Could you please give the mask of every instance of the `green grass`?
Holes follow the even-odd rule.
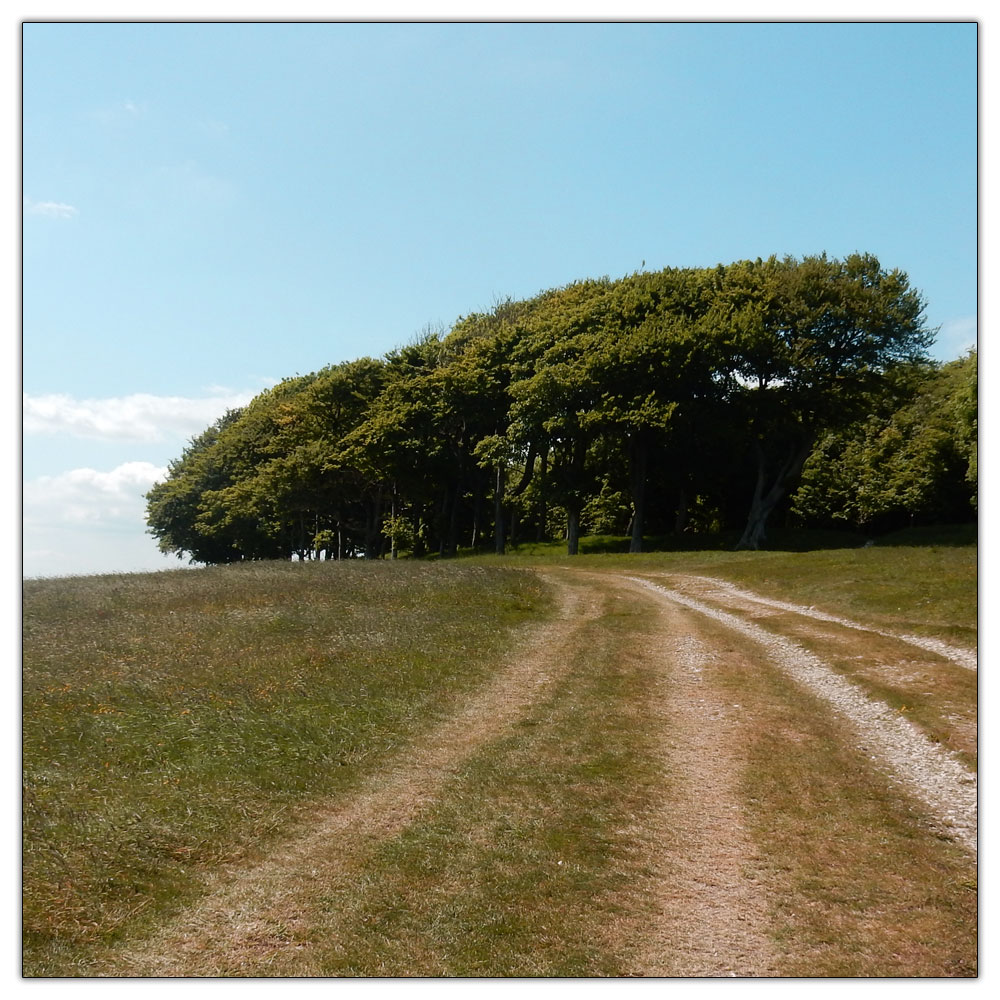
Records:
[[[545,586],[523,567],[559,565],[616,572],[691,573],[723,577],[755,591],[891,628],[976,643],[976,552],[974,537],[906,533],[875,546],[737,553],[723,548],[630,555],[612,550],[622,540],[584,540],[584,555],[568,560],[559,544],[448,562],[267,563],[171,573],[32,581],[24,586],[24,970],[28,976],[86,975],[95,958],[194,901],[220,863],[259,857],[307,804],[359,788],[398,749],[428,730],[505,658],[515,629],[551,610]],[[469,758],[416,824],[378,846],[346,897],[313,900],[316,940],[342,943],[323,956],[325,972],[343,975],[614,975],[628,969],[628,956],[602,931],[623,916],[618,909],[648,877],[623,831],[646,814],[655,795],[649,720],[641,718],[649,680],[628,658],[629,644],[650,625],[629,601],[593,621],[561,685],[506,736]],[[915,820],[821,718],[823,710],[764,667],[728,678],[734,703],[755,698],[767,724],[747,747],[746,798],[762,860],[780,859],[774,917],[792,966],[804,975],[903,974],[919,968],[969,975],[976,896],[963,860],[915,838]]]
[[[206,870],[261,848],[304,802],[352,788],[404,740],[435,722],[503,656],[513,628],[545,612],[546,596],[534,576],[500,568],[387,563],[262,564],[156,574],[27,581],[24,588],[23,766],[24,778],[23,915],[26,975],[78,975],[94,950],[195,898]]]

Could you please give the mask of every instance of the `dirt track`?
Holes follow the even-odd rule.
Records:
[[[714,679],[723,659],[729,664],[748,645],[824,700],[857,744],[926,815],[927,824],[974,853],[976,844],[976,787],[974,774],[903,719],[856,688],[791,639],[758,622],[771,611],[804,619],[812,610],[777,605],[718,581],[694,578],[628,578],[622,575],[583,574],[566,570],[545,574],[558,594],[558,616],[527,634],[497,678],[352,796],[323,805],[296,826],[274,854],[257,865],[217,872],[202,900],[152,937],[118,953],[103,972],[104,976],[324,975],[311,954],[308,900],[319,891],[341,891],[378,844],[399,835],[441,794],[463,761],[509,731],[537,701],[548,696],[573,661],[582,631],[612,600],[626,600],[642,607],[646,626],[634,654],[653,678],[651,702],[643,709],[653,724],[664,778],[662,801],[630,835],[643,853],[651,878],[633,890],[653,906],[654,920],[624,918],[612,944],[629,953],[633,974],[683,976],[780,976],[783,966],[770,934],[768,876],[755,851],[740,790],[748,727],[753,722]],[[867,635],[859,624],[814,613],[809,620],[863,645]],[[882,635],[882,639],[912,649],[911,638]]]
[[[667,599],[716,620],[764,647],[773,661],[805,687],[821,697],[850,724],[856,734],[859,746],[873,751],[871,757],[902,782],[927,807],[929,819],[946,835],[951,836],[973,853],[977,847],[977,778],[954,756],[926,737],[921,731],[884,704],[866,696],[855,684],[831,671],[820,659],[783,635],[769,631],[745,617],[756,605],[775,606],[840,628],[863,632],[872,631],[859,624],[793,605],[766,600],[717,581],[698,578],[681,578],[680,584],[708,585],[708,594],[717,601],[727,601],[730,611],[645,579],[636,581],[663,594]],[[937,654],[947,650],[953,662],[968,666],[962,651],[941,644],[932,647]],[[891,636],[903,644],[914,645],[914,637]]]

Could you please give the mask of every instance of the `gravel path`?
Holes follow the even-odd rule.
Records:
[[[727,597],[788,611],[820,621],[834,623],[848,628],[882,635],[934,653],[966,669],[977,670],[978,652],[950,644],[936,638],[899,633],[866,625],[813,608],[765,597],[738,587],[730,582],[712,577],[693,576],[685,578],[708,584]]]
[[[855,686],[829,668],[817,657],[793,641],[773,634],[740,616],[714,607],[675,590],[638,577],[628,578],[675,603],[712,618],[760,644],[775,664],[808,689],[822,698],[853,726],[860,749],[886,768],[894,778],[923,804],[930,819],[940,832],[952,838],[974,854],[977,849],[977,778],[953,756],[934,743],[887,705],[871,699]],[[757,598],[744,590],[740,596]]]

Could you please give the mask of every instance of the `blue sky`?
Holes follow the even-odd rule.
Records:
[[[24,566],[26,576],[172,567],[144,532],[142,495],[192,435],[275,380],[367,354],[377,355],[504,296],[522,297],[581,278],[780,254],[875,252],[886,266],[903,268],[926,297],[928,322],[942,329],[935,355],[951,360],[975,341],[977,303],[977,26],[969,23],[633,24],[28,24],[23,29],[23,214]]]

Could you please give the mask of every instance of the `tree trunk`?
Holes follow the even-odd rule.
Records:
[[[633,503],[633,511],[630,548],[630,553],[641,553],[643,540],[648,447],[645,441],[638,436],[633,443],[631,450],[631,488]]]
[[[458,483],[456,483],[453,490],[448,527],[447,556],[453,557],[457,554],[458,536],[458,519],[460,488]]]
[[[398,557],[396,539],[397,496],[396,485],[394,480],[392,490],[391,515],[392,521],[391,550],[391,559],[396,560]]]
[[[548,509],[546,487],[546,479],[548,463],[548,448],[541,455],[540,479],[538,496],[537,519],[537,530],[536,541],[540,542],[546,539],[548,535],[547,527]]]
[[[450,488],[446,485],[444,491],[441,505],[440,514],[436,521],[438,529],[438,544],[437,549],[439,558],[444,558],[446,553],[446,545],[448,518],[450,497]]]
[[[682,534],[686,527],[688,511],[687,498],[686,490],[682,487],[679,492],[675,515],[673,531],[678,535]]]
[[[757,478],[747,524],[736,548],[758,550],[766,537],[767,518],[798,478],[812,448],[811,437],[796,451],[792,451],[776,471],[769,485],[766,457],[759,441],[754,441],[757,460]]]
[[[581,494],[587,447],[586,441],[578,436],[573,441],[571,447],[571,469],[570,480],[571,486],[570,499],[567,505],[567,533],[568,555],[576,555],[578,551],[580,527],[580,514],[584,502]]]
[[[578,554],[579,538],[579,512],[571,509],[567,514],[567,555],[574,556]]]
[[[380,533],[383,505],[383,485],[379,482],[372,503],[368,506],[365,536],[365,559],[373,559],[382,555],[382,546],[378,544],[378,537]]]
[[[426,549],[423,532],[424,522],[424,514],[425,508],[422,502],[415,510],[413,516],[414,534],[415,532],[412,554],[414,558],[423,558],[426,554]]]
[[[473,515],[472,548],[476,548],[477,544],[482,544],[483,537],[487,520],[486,509],[486,496],[488,489],[488,475],[486,469],[480,469],[475,471],[473,476],[475,493],[474,492]]]
[[[495,507],[494,521],[495,525],[495,551],[497,555],[504,555],[506,546],[504,527],[504,520],[503,499],[505,491],[506,477],[505,467],[498,465],[496,472]]]

